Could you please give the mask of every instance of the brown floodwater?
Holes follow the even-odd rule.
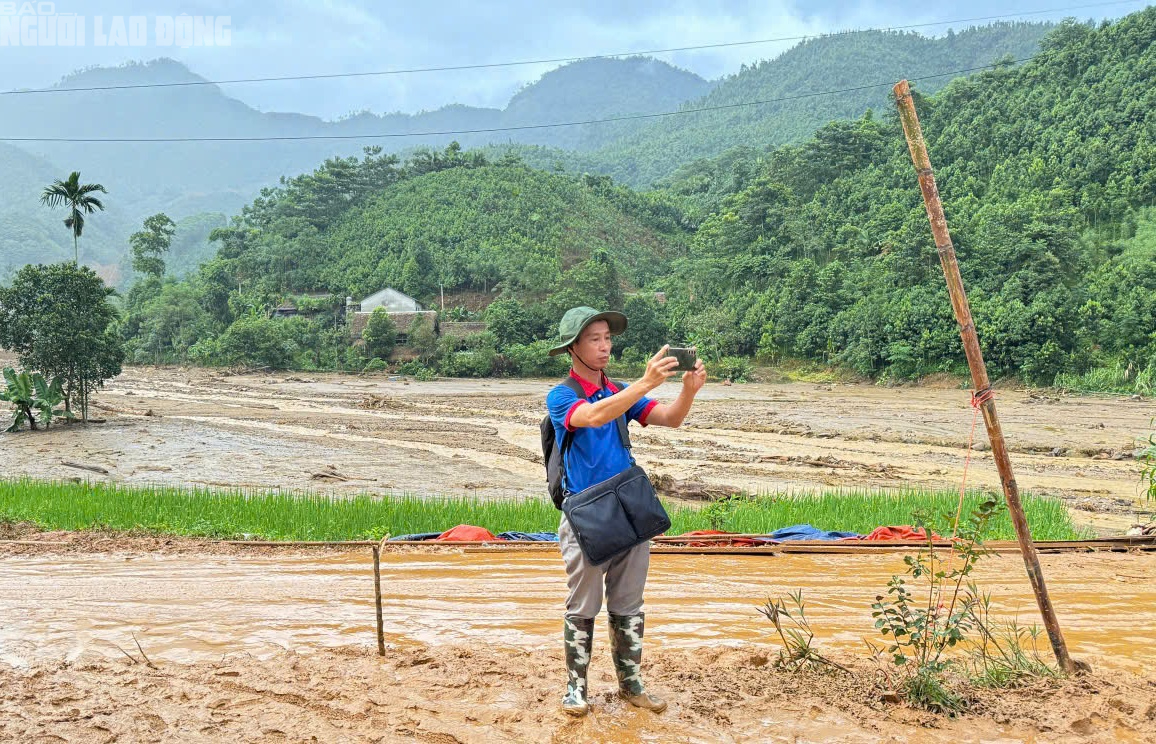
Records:
[[[47,660],[74,659],[89,650],[120,656],[119,648],[135,650],[134,634],[150,657],[183,662],[213,659],[240,651],[264,658],[289,649],[296,651],[374,642],[372,563],[367,551],[336,554],[251,555],[103,554],[10,556],[0,559],[0,661],[19,666]],[[648,640],[657,646],[677,648],[773,641],[769,624],[754,608],[768,597],[803,588],[807,612],[823,648],[858,655],[865,651],[864,638],[875,640],[870,604],[903,565],[900,556],[788,555],[774,557],[654,555],[647,589]],[[531,553],[396,553],[383,555],[382,572],[385,632],[389,643],[466,644],[534,649],[557,643],[565,583],[560,558],[551,551]],[[1156,555],[1067,554],[1043,556],[1044,568],[1072,653],[1098,667],[1140,671],[1156,661]],[[1031,624],[1039,617],[1018,555],[987,557],[974,578],[993,595],[996,614]],[[1050,655],[1044,638],[1040,652]]]

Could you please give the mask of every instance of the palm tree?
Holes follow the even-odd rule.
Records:
[[[79,184],[80,172],[72,172],[66,181],[57,180],[43,191],[40,202],[52,208],[63,205],[69,208],[69,215],[64,221],[64,225],[71,230],[74,238],[74,263],[78,263],[78,240],[82,233],[84,225],[84,214],[90,214],[97,210],[105,210],[102,203],[97,197],[90,195],[96,192],[108,193],[101,184]]]

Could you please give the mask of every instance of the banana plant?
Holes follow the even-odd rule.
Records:
[[[55,417],[74,418],[66,403],[66,399],[63,390],[63,378],[59,376],[53,378],[50,383],[39,371],[32,374],[32,379],[35,395],[33,406],[37,409],[39,421],[44,424],[45,428],[49,428]],[[57,406],[64,406],[61,410],[57,410]]]
[[[4,368],[3,373],[5,387],[0,390],[0,401],[10,402],[16,409],[13,422],[5,432],[16,432],[27,422],[34,431],[38,428],[33,412],[35,401],[35,389],[31,374],[25,371],[18,373],[12,368]]]

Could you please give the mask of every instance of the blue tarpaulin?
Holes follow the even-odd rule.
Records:
[[[832,541],[850,537],[859,537],[859,533],[849,532],[827,531],[821,530],[809,524],[801,524],[782,528],[763,539],[777,541]]]
[[[527,541],[558,542],[558,537],[557,533],[549,532],[537,532],[533,533],[515,532],[503,532],[498,535],[499,538],[507,540]]]
[[[432,533],[421,533],[401,535],[391,537],[386,541],[421,541],[432,540],[440,536],[443,532],[434,532]]]

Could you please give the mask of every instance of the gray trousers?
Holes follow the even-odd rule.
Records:
[[[640,614],[643,604],[643,596],[649,565],[650,549],[649,542],[636,546],[629,551],[599,566],[592,565],[584,555],[566,517],[562,515],[559,529],[559,543],[567,574],[568,594],[566,605],[566,615],[593,620],[599,614],[605,593],[607,611],[612,614],[623,616]]]

